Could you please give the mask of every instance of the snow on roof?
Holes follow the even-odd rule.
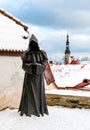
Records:
[[[22,22],[18,19],[17,19],[10,14],[5,11],[2,9],[0,9],[0,13],[7,17],[15,22],[17,22],[15,23],[21,26],[26,30],[28,29],[28,26],[27,26]]]
[[[60,65],[51,65],[52,72],[54,76],[55,80],[56,83],[58,87],[63,87],[63,88],[67,86],[72,87],[80,83],[85,79],[90,79],[90,63],[86,64],[82,64],[74,65],[62,65],[64,64]],[[46,93],[48,94],[52,94],[65,95],[80,96],[90,97],[90,91],[83,91],[79,89],[75,90],[73,90],[59,89],[59,90],[55,88],[51,88],[47,89]],[[90,83],[89,85],[84,87],[85,88],[88,90],[90,90]]]
[[[89,63],[85,65],[81,64],[75,65],[62,65],[64,64],[60,65],[52,65],[51,68],[53,74],[55,79],[56,84],[60,87],[72,86],[70,87],[72,87],[82,82],[84,78],[85,79],[90,79],[90,63]],[[87,86],[90,88],[90,85]]]
[[[28,37],[28,31],[27,33],[28,26],[27,26],[18,20],[16,19],[15,18],[4,11],[0,9],[0,50],[5,50],[10,51],[8,50],[13,51],[23,51],[27,49],[27,40],[22,37]]]

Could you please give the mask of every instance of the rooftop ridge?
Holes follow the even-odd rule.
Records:
[[[0,13],[7,17],[15,22],[17,22],[15,23],[23,27],[25,31],[28,29],[28,26],[23,23],[19,20],[14,17],[2,9],[0,9]]]

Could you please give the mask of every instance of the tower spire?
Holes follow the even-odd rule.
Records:
[[[66,46],[65,54],[68,54],[66,53],[70,54],[69,43],[69,36],[67,32],[67,35]]]
[[[67,32],[66,46],[65,53],[65,62],[64,60],[65,64],[68,64],[69,63],[70,55],[71,51],[70,53],[69,42],[69,36]]]

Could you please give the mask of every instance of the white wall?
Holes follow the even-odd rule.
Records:
[[[5,56],[0,56],[0,90],[7,88],[7,87],[22,88],[24,75],[24,71],[22,69],[22,64],[21,57],[17,57]]]

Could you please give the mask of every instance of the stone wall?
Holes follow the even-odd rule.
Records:
[[[64,95],[48,94],[46,94],[46,99],[48,107],[49,106],[61,106],[71,108],[81,108],[90,109],[90,97],[73,96],[67,95],[69,96]],[[2,93],[0,93],[0,110],[6,109],[7,108],[14,109],[18,109],[21,97],[21,89],[18,90],[18,91],[14,88],[7,88],[7,89],[2,91]]]
[[[75,96],[73,96],[67,95],[69,96],[65,95],[60,95],[50,94],[46,94],[47,104],[51,106],[61,106],[71,108],[84,108],[88,109],[86,108],[90,109],[90,97]]]

